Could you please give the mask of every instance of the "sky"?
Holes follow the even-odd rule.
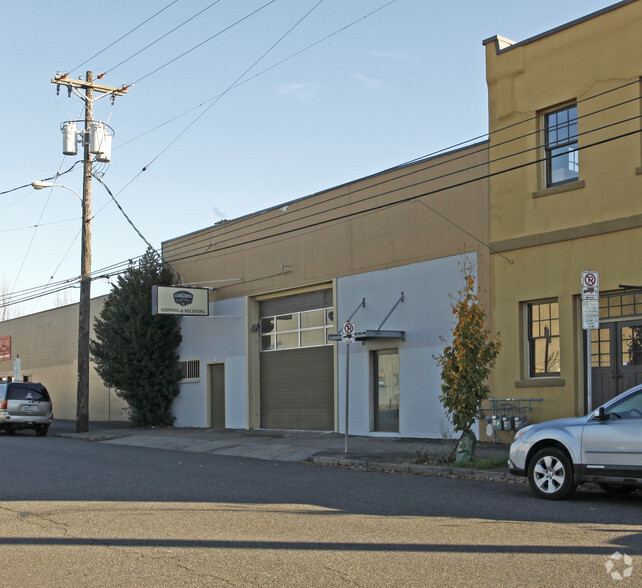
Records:
[[[145,252],[147,241],[159,250],[163,241],[340,185],[484,135],[488,124],[483,40],[498,34],[518,42],[608,6],[614,1],[584,0],[449,0],[149,0],[97,2],[82,0],[24,0],[2,4],[0,23],[0,47],[3,69],[0,105],[0,237],[4,243],[0,275],[0,295],[4,300],[31,297],[39,287],[72,281],[80,275],[80,200],[69,190],[58,188],[35,191],[29,184],[75,167],[56,181],[81,195],[82,189],[81,150],[77,157],[62,155],[61,123],[83,118],[84,101],[50,82],[58,71],[83,79],[87,71],[106,74],[99,83],[114,87],[132,84],[123,97],[95,101],[93,118],[107,123],[114,131],[111,163],[94,166],[137,230],[133,228],[99,182],[92,182],[92,271],[105,276],[92,282],[92,297],[109,293],[115,270]],[[77,286],[6,308],[0,318],[33,313],[78,300]]]

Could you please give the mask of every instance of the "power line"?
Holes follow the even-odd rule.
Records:
[[[202,46],[241,23],[275,2],[277,0],[269,0],[268,2],[252,12],[208,38],[201,42],[167,62],[135,81],[133,84],[137,84],[141,81],[154,74],[188,54]]]
[[[131,219],[126,213],[118,201],[104,181],[97,174],[92,174],[105,188],[113,201],[130,225],[147,246],[147,247],[153,251],[162,259],[162,255],[157,251],[136,226]],[[179,281],[183,281],[180,275],[172,266],[169,262],[163,260],[177,277]]]
[[[471,157],[489,148],[493,149],[537,134],[541,131],[530,131],[519,136],[490,145],[486,145],[481,149],[446,160],[431,161],[430,165],[409,171],[407,173],[383,180],[375,184],[371,184],[362,188],[351,188],[352,194],[365,190],[370,190],[374,187],[395,181],[408,176],[449,164],[454,161]],[[452,148],[444,148],[422,158],[417,158],[408,162],[383,171],[376,175],[406,167],[425,159],[432,160],[438,155]],[[630,86],[639,82],[635,80],[577,101],[577,103],[583,103]],[[632,102],[641,100],[639,96],[632,99],[623,101],[613,105],[590,112],[577,118],[580,120]],[[303,209],[312,208],[324,205],[343,196],[340,194],[331,198],[311,203],[306,206],[297,208],[296,213],[299,214]],[[537,116],[505,126],[492,132],[493,136],[504,131],[535,120]],[[490,132],[484,135],[456,144],[455,147],[468,144],[473,140],[482,137],[491,137]],[[427,179],[411,186],[444,178],[452,174],[447,174]],[[271,221],[271,219],[259,219],[248,228]],[[506,158],[526,153],[528,150],[512,153],[502,158]],[[492,159],[480,165],[484,165],[498,161]],[[457,173],[473,168],[464,168],[453,173]],[[240,221],[228,221],[228,226]],[[594,129],[581,134],[592,132],[600,129]],[[379,195],[386,195],[391,192],[384,192]],[[540,148],[542,146],[535,146],[532,150]],[[202,240],[207,241],[207,237]]]
[[[325,0],[320,0],[307,12],[285,33],[249,67],[229,86],[227,92],[266,56],[310,14]],[[96,179],[106,188],[110,196],[126,219],[145,243],[154,251],[157,251],[133,223],[111,191],[99,176],[95,175]],[[164,149],[166,149],[193,125],[201,117],[215,104],[212,104],[202,113],[176,137],[177,138]],[[164,150],[157,155],[155,159],[151,161],[149,165],[164,152]],[[180,278],[179,274],[168,264],[172,270]]]
[[[186,24],[202,14],[209,9],[220,2],[220,0],[215,0],[215,1],[175,27],[155,40],[117,64],[108,69],[97,77],[100,79],[110,72],[132,59],[144,51],[168,36],[176,31]]]
[[[233,87],[267,55],[325,0],[320,0],[309,10],[286,32],[250,66],[235,80],[221,96],[222,96]],[[110,196],[131,226],[146,244],[150,248],[155,251],[156,250],[143,235],[125,212],[120,204],[111,191],[99,176],[94,176],[107,190]],[[214,102],[177,136],[176,139],[165,148],[166,149],[183,134],[215,104]],[[181,281],[182,279],[180,275],[166,260],[163,260]],[[163,150],[147,165],[149,165],[165,151]]]
[[[544,162],[547,158],[536,158],[535,160],[494,172],[488,173],[416,195],[353,212],[331,218],[310,223],[304,226],[287,229],[280,232],[247,240],[208,251],[208,255],[218,254],[238,247],[256,244],[266,240],[289,236],[297,232],[309,230],[316,230],[326,224],[345,222],[355,217],[378,212],[394,206],[415,201],[420,201],[419,199],[449,190],[467,185]],[[126,265],[134,263],[129,259],[92,273],[92,279],[97,279],[103,277],[105,272],[115,275],[126,271]],[[578,147],[577,151],[588,149],[617,140],[639,134],[642,130],[637,130],[617,135],[589,144]],[[79,277],[68,281],[72,285],[60,286],[48,291],[5,304],[0,305],[1,307],[26,301],[48,294],[55,293],[70,287],[79,282]],[[183,261],[194,258],[207,258],[203,253],[194,253],[171,258],[171,262]],[[450,219],[444,219],[453,224]]]
[[[156,250],[135,225],[131,219],[124,210],[109,188],[98,174],[92,174],[95,179],[100,182],[107,191],[112,200],[116,205],[125,218],[133,229],[149,248],[156,252]]]
[[[266,56],[285,38],[311,13],[324,1],[320,0],[283,35],[249,67],[223,92],[219,95],[215,101],[210,104],[197,116],[161,151],[142,169],[145,170],[168,149],[199,120],[224,96],[250,71]]]
[[[528,149],[515,152],[471,166],[460,168],[454,171],[428,178],[412,184],[406,184],[401,187],[381,192],[356,201],[352,200],[341,207],[352,206],[396,192],[453,176],[511,158],[541,149],[541,144]],[[392,182],[397,181],[401,178],[444,165],[450,164],[459,159],[473,156],[488,148],[487,144],[484,148],[476,151],[443,161],[439,161],[432,165],[415,170],[411,170],[405,174],[386,179],[375,184],[369,184],[357,189],[350,188],[350,195]],[[290,213],[283,213],[289,215],[296,215],[296,218],[254,230],[256,232],[271,229],[314,216],[318,213],[313,213],[307,216],[301,216],[301,211],[325,205],[337,199],[344,198],[345,194],[341,193],[334,196],[298,208]],[[587,130],[577,136],[584,136],[620,124],[633,121],[640,118],[639,115],[596,128]],[[273,219],[260,219],[248,226],[244,226],[245,230],[273,221]],[[236,235],[225,239],[219,238],[218,244],[240,238]],[[194,241],[192,240],[180,248],[194,247]],[[208,242],[212,239],[203,235],[199,240]],[[579,118],[591,117],[596,112],[592,112]],[[234,230],[233,225],[229,231],[223,233],[223,237]],[[526,133],[523,138],[528,137],[532,133]],[[235,224],[242,221],[230,221]]]
[[[37,228],[42,220],[52,194],[53,188],[50,188],[49,193],[46,200],[35,228],[19,269],[13,286],[12,290],[15,289],[18,280],[21,274],[36,236],[38,230]]]
[[[77,161],[68,169],[62,172],[58,172],[54,175],[47,178],[44,178],[41,180],[46,181],[54,180],[61,176],[71,172],[75,167],[83,162]],[[7,190],[0,192],[0,196],[1,195],[7,194],[21,189],[33,187],[31,181],[30,183],[23,185]]]
[[[209,242],[205,252],[191,254],[198,249],[193,241],[179,248],[185,248],[190,247],[191,251],[184,252],[181,256],[174,259],[182,260],[192,258],[203,258],[205,253],[213,254],[239,246],[250,244],[264,240],[290,234],[296,231],[310,229],[326,223],[324,222],[339,222],[350,218],[355,215],[373,213],[383,208],[414,200],[445,190],[463,185],[472,181],[476,181],[523,167],[544,161],[542,158],[537,160],[496,172],[494,174],[484,175],[462,183],[453,184],[437,190],[429,191],[419,195],[414,196],[408,199],[401,199],[394,202],[372,207],[358,211],[350,215],[345,215],[324,221],[320,223],[312,223],[305,226],[283,231],[262,237],[251,239],[232,245],[221,247],[220,244],[233,239],[228,239],[211,244],[212,236],[201,238],[202,241],[206,240]],[[622,119],[610,124],[588,130],[580,134],[580,136],[608,128],[616,125],[635,120],[641,118],[638,116]],[[578,148],[577,151],[592,147],[634,134],[641,132],[637,130],[630,133],[625,133],[600,141],[589,144]],[[292,222],[301,222],[301,216],[291,221],[256,230],[252,233],[234,237],[235,240],[245,237],[249,237],[261,231],[268,230],[272,230],[279,226],[284,226]],[[121,273],[126,270],[123,265],[127,262],[121,262],[108,268],[97,270],[98,275],[106,272]],[[537,145],[535,148],[512,153],[479,165],[485,166],[491,163],[499,161],[540,148]],[[584,118],[589,117],[599,112],[603,112],[631,102],[631,99],[617,104],[588,113],[578,118]],[[385,195],[397,190],[383,192],[373,195],[359,201],[350,203],[353,205]],[[470,166],[448,174],[437,177],[441,178],[473,169],[479,166]],[[438,178],[433,177],[418,183],[404,186],[404,188],[414,187],[418,185],[433,181]],[[632,84],[628,83],[600,94],[600,96]],[[465,231],[464,229],[434,210],[433,211],[455,226]],[[376,186],[390,181],[386,180],[377,184],[367,186],[365,189],[371,189]],[[327,199],[317,204],[326,204],[330,201]],[[398,166],[390,169],[402,169],[404,166]],[[592,96],[582,100],[586,101],[596,97]],[[526,133],[520,137],[526,137],[533,133]],[[312,218],[318,215],[311,215],[303,218]],[[404,176],[397,176],[391,179],[397,179]],[[474,235],[467,233],[472,237],[478,240]],[[215,245],[219,246],[215,249],[210,249]],[[499,129],[493,133],[501,131],[505,129]],[[235,224],[241,220],[237,221],[230,221]],[[73,167],[63,173],[68,173]],[[354,193],[362,189],[353,190]],[[469,156],[472,154],[468,154],[460,157]],[[448,163],[454,160],[449,158]],[[231,233],[228,230],[224,235]],[[436,164],[429,167],[436,167]],[[511,127],[519,123],[514,123]],[[430,209],[424,202],[423,204]],[[299,209],[295,212],[300,213]],[[426,170],[431,168],[422,168]],[[487,246],[490,250],[490,246],[483,244]],[[199,250],[204,247],[198,247]],[[94,276],[94,272],[92,272],[92,277]],[[508,143],[508,140],[503,143]],[[479,154],[479,151],[474,152]],[[305,208],[312,207],[311,205]]]
[[[452,158],[444,162],[438,162],[427,167],[422,168],[419,170],[412,170],[407,174],[402,175],[404,176],[396,176],[383,181],[373,185],[369,185],[363,188],[355,189],[357,190],[352,189],[352,194],[366,189],[371,189],[376,186],[392,181],[397,180],[402,177],[428,169],[433,168],[446,163],[451,163],[455,159],[472,156],[480,151],[476,151],[472,153],[465,154],[456,158]],[[599,110],[588,113],[578,118],[583,118],[591,116],[597,113],[631,102],[631,100],[627,101],[624,101],[606,108],[599,109]],[[303,207],[303,209],[321,205],[325,205],[332,200],[338,198],[342,197],[342,195],[338,195],[331,199],[326,199],[320,202],[312,203],[307,206]],[[452,174],[444,174],[446,175],[433,177],[423,181],[416,184],[409,185],[405,186],[406,188],[415,186],[424,183],[437,180]],[[582,100],[582,101],[586,101],[613,91],[630,85],[630,84],[624,84],[616,88],[605,91],[598,95],[592,96]],[[498,159],[494,160],[490,160],[488,163],[491,163],[510,157],[520,154],[526,153],[528,150],[519,152],[515,152]],[[386,191],[367,198],[370,199],[389,194],[391,191]],[[184,249],[188,247],[195,249],[195,244],[192,240],[192,242],[186,244],[180,247]],[[505,142],[499,143],[490,147],[494,147],[507,143],[511,141],[516,140],[521,137],[517,137]],[[476,166],[473,166],[468,168],[464,168],[451,173],[460,173],[467,170],[472,169]],[[246,226],[245,228],[251,228],[252,226],[261,224],[267,221],[260,220],[255,223],[249,227]],[[612,124],[618,124],[632,120],[637,117],[633,117],[633,119],[625,119]],[[600,127],[600,129],[592,129],[583,134],[606,128],[607,127]],[[528,136],[534,133],[527,133],[523,135],[522,134],[521,138]],[[296,213],[300,215],[302,208],[298,208]],[[296,221],[300,221],[302,217],[298,216]],[[276,226],[282,226],[288,223],[282,223]],[[204,238],[202,240],[209,241],[212,239]],[[506,129],[499,129],[495,132],[499,132]],[[404,166],[397,166],[395,169],[403,167]],[[483,162],[485,163],[479,165],[486,165],[488,162]],[[143,240],[148,244],[148,243],[143,236]],[[66,171],[70,171],[73,169],[73,165],[71,169]],[[267,230],[267,226],[266,228],[259,230]],[[268,228],[274,228],[274,225]],[[238,239],[238,236],[233,237]],[[515,126],[516,122],[515,124],[509,126]],[[484,149],[488,148],[487,145]],[[230,240],[229,238],[224,241]],[[233,223],[236,221],[230,221]],[[538,147],[532,148],[537,149]],[[210,246],[208,244],[208,249]],[[351,204],[355,204],[354,202]]]
[[[147,131],[115,147],[117,149],[142,137],[200,108],[213,101],[218,101],[224,94],[245,84],[251,81],[295,57],[314,47],[353,26],[396,2],[398,0],[391,0],[391,1],[351,22],[330,34],[324,37],[283,59],[277,62],[244,80],[237,83],[232,87],[171,118]]]
[[[54,225],[78,220],[78,218],[71,219],[65,219],[57,221],[53,221],[51,222],[25,226],[8,229],[0,229],[0,233],[5,233],[31,229]]]
[[[480,180],[486,179],[546,161],[546,158],[538,158],[533,161],[518,165],[494,172],[490,172],[474,178],[431,190],[422,193],[379,205],[316,222],[311,223],[302,227],[297,227],[270,234],[225,246],[220,246],[215,249],[207,251],[209,255],[232,248],[257,242],[302,230],[353,217],[366,213],[380,210],[443,192],[455,188],[461,187]],[[607,143],[619,139],[641,133],[640,128],[636,130],[618,135],[579,147],[575,151],[579,151]],[[205,257],[205,253],[185,254],[172,260],[179,261],[200,256]],[[232,239],[215,242],[217,246]],[[289,223],[269,227],[270,230]],[[378,197],[377,194],[363,201]],[[299,217],[296,221],[301,221]]]
[[[173,0],[173,1],[138,25],[132,29],[124,35],[120,37],[103,49],[99,51],[83,62],[69,71],[71,73],[75,71],[119,42],[163,12],[179,0]]]
[[[348,213],[328,219],[312,222],[305,226],[286,229],[280,232],[251,239],[238,243],[217,248],[208,252],[208,256],[237,247],[259,242],[300,231],[351,218],[367,213],[379,211],[395,206],[417,200],[421,198],[434,195],[449,190],[465,186],[475,182],[507,173],[546,161],[546,157],[498,171],[488,173],[477,177],[408,197],[391,202],[378,205],[366,209]],[[576,148],[576,152],[641,133],[641,129],[618,135]],[[170,258],[173,262],[182,261],[196,257],[205,258],[205,254],[199,253]]]

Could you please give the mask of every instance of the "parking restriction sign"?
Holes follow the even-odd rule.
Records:
[[[582,323],[583,329],[588,330],[599,329],[599,302],[596,300],[582,300]]]
[[[341,335],[342,337],[342,342],[350,344],[355,342],[355,328],[353,323],[348,321],[344,323]]]
[[[599,300],[599,276],[597,272],[591,271],[584,271],[581,276],[582,300]]]

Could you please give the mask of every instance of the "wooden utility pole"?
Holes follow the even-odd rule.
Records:
[[[89,347],[90,313],[91,269],[91,196],[93,164],[89,141],[85,139],[83,154],[83,189],[82,212],[81,263],[81,278],[79,308],[77,394],[76,429],[77,433],[89,431]],[[89,85],[85,89],[85,133],[88,133],[90,125],[93,121],[93,72],[87,72],[87,81]]]
[[[55,84],[68,86],[70,94],[73,91],[85,101],[83,165],[82,231],[81,258],[81,279],[79,309],[77,376],[76,433],[89,432],[89,390],[90,356],[89,350],[91,317],[90,307],[91,279],[91,205],[93,164],[89,138],[90,127],[93,122],[94,91],[99,92],[102,97],[108,95],[122,95],[127,91],[127,87],[115,88],[94,83],[94,74],[90,70],[86,74],[86,81],[70,79],[65,76],[57,76],[50,81]],[[84,89],[85,95],[80,94],[76,89]]]

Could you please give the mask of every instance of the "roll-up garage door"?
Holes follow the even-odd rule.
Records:
[[[327,333],[333,328],[332,313],[332,290],[322,290],[314,292],[268,300],[260,303],[261,331],[260,382],[261,427],[279,429],[322,430],[333,430],[334,424],[333,348],[327,342]]]

